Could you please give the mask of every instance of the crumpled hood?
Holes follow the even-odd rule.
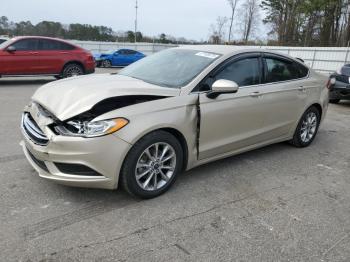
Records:
[[[180,89],[166,88],[147,83],[140,80],[125,76],[112,74],[95,74],[93,75],[75,77],[49,83],[39,88],[33,95],[32,100],[40,104],[62,121],[73,117],[89,110],[97,103],[107,98],[124,96],[137,95],[168,96],[178,96],[180,93]]]

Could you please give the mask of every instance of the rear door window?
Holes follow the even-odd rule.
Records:
[[[282,58],[273,58],[267,57],[266,59],[265,57],[266,69],[266,82],[269,83],[284,81],[292,80],[300,78],[300,73],[294,61],[286,60]]]
[[[59,42],[50,40],[42,39],[40,39],[39,42],[39,50],[59,50],[60,48]]]
[[[51,40],[47,39],[40,39],[39,42],[39,50],[73,50],[74,48],[75,47],[68,44],[58,41]]]

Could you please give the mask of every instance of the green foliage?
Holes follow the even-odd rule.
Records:
[[[350,39],[350,17],[349,0],[283,0],[262,0],[261,5],[267,15],[263,21],[271,26],[271,30],[270,34],[276,36],[277,43],[280,45],[327,46],[346,46]]]

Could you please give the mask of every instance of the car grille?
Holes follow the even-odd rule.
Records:
[[[34,120],[29,113],[25,112],[22,116],[22,121],[21,125],[25,135],[36,144],[41,145],[47,145],[48,141],[48,138],[38,126]]]

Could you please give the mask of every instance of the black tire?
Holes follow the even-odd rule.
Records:
[[[182,169],[183,161],[183,150],[181,145],[177,139],[171,134],[167,132],[159,130],[146,135],[137,142],[136,142],[127,155],[124,161],[122,169],[120,175],[120,180],[121,184],[126,191],[131,195],[141,198],[146,199],[154,198],[162,194],[168,190],[175,181],[178,174]],[[151,147],[157,143],[165,143],[171,146],[176,156],[176,161],[173,162],[177,164],[176,165],[172,174],[168,181],[158,189],[148,190],[143,189],[137,180],[136,175],[137,170],[136,167],[137,164],[144,154],[145,150]],[[158,174],[154,174],[153,177],[157,176],[161,179],[162,177],[160,173]]]
[[[103,61],[102,62],[102,67],[109,68],[113,65],[112,64],[110,60],[105,60]]]
[[[84,74],[84,70],[83,70],[82,66],[76,63],[70,63],[65,66],[62,72],[62,78],[66,78],[74,76],[82,75]]]
[[[336,104],[340,102],[340,99],[330,99],[329,102],[333,104]]]
[[[321,117],[321,115],[319,111],[315,106],[311,106],[311,107],[307,109],[301,118],[296,129],[292,140],[288,141],[296,147],[306,147],[310,145],[316,137],[320,123]],[[315,130],[312,136],[309,140],[303,139],[303,136],[302,136],[304,124],[310,114],[314,114],[316,117],[316,121]]]

